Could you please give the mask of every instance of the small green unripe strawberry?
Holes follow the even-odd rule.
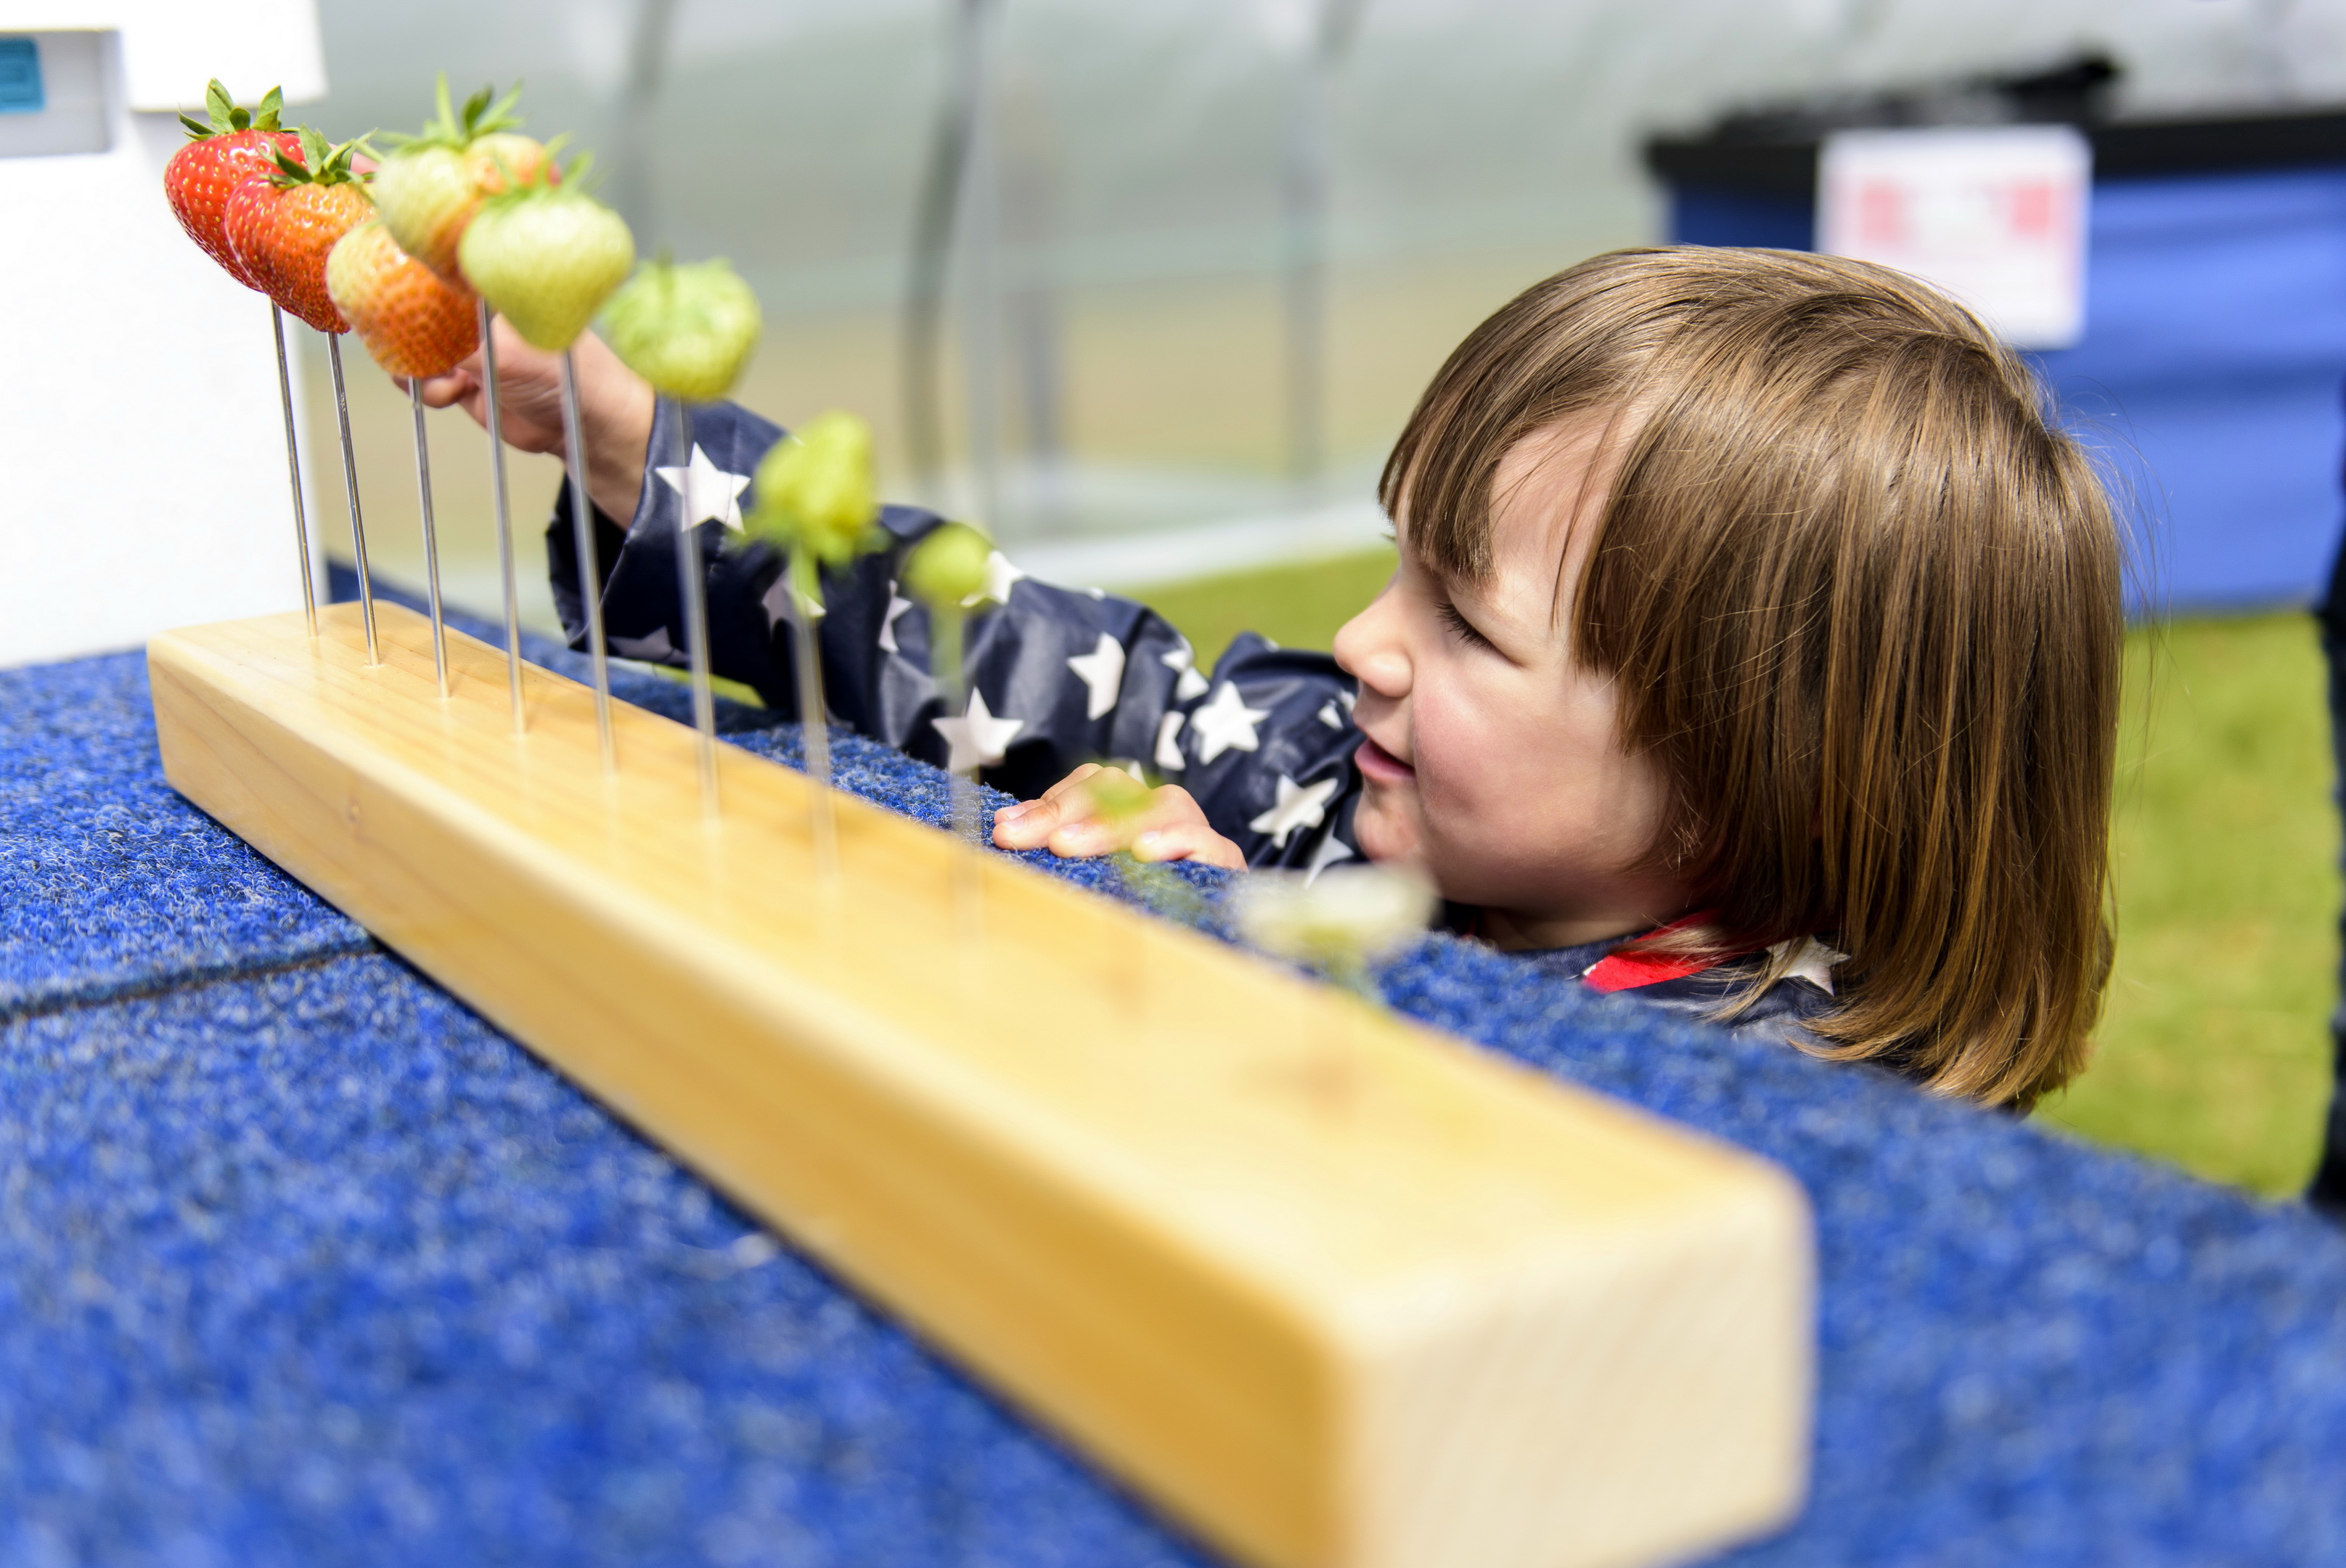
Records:
[[[648,262],[613,298],[603,317],[603,332],[615,353],[661,393],[688,402],[707,402],[723,398],[732,390],[756,345],[763,323],[754,292],[723,259],[680,266],[663,259]]]
[[[958,523],[948,523],[932,532],[910,553],[903,581],[914,596],[934,609],[957,609],[984,590],[988,581],[988,565],[994,547],[991,541],[975,528]]]
[[[1376,1000],[1366,966],[1391,954],[1426,931],[1440,904],[1433,889],[1416,876],[1388,865],[1336,866],[1314,876],[1297,872],[1257,871],[1235,885],[1229,905],[1241,936],[1263,951],[1308,964],[1372,1001]]]
[[[794,435],[776,443],[760,463],[755,478],[757,500],[749,527],[827,565],[841,565],[874,542],[872,525],[878,515],[872,437],[867,424],[852,414],[832,411],[811,421]]]
[[[488,199],[465,229],[457,252],[464,278],[533,346],[550,352],[567,350],[632,269],[635,252],[631,232],[620,216],[580,189],[575,178],[559,185],[530,184]]]

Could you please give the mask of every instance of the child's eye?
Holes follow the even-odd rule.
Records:
[[[1437,613],[1452,634],[1467,645],[1489,649],[1495,647],[1447,599],[1439,602]]]

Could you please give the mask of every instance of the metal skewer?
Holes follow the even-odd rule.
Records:
[[[337,411],[342,452],[365,639],[367,666],[380,666],[372,593],[348,410],[347,392],[338,333],[327,333],[330,364]]]
[[[289,472],[307,632],[313,641],[318,636],[318,623],[310,542],[301,480],[295,412],[290,386],[290,369],[281,308],[272,302],[270,307],[284,423]]]
[[[981,867],[975,852],[982,843],[981,811],[975,767],[967,769],[948,768],[952,830],[962,842],[961,852],[954,857],[954,892],[964,952],[974,952],[984,935]],[[933,606],[929,613],[932,676],[940,689],[945,714],[967,718],[965,647],[966,614],[958,603]]]
[[[586,473],[575,362],[575,349],[564,349],[560,363],[560,383],[575,537],[591,665],[601,760],[607,774],[616,769],[607,658],[600,605],[600,577]]]
[[[430,472],[425,411],[422,401],[420,378],[409,378],[417,471],[422,533],[425,555],[428,598],[438,697],[444,700],[450,697],[438,553]]]
[[[526,733],[519,647],[519,622],[516,567],[510,523],[505,451],[502,435],[497,365],[492,331],[492,314],[485,299],[476,300],[484,373],[485,423],[491,452],[492,484],[501,564],[510,700],[515,736]]]
[[[933,607],[930,616],[932,673],[948,716],[965,718],[967,715],[964,651],[966,614],[959,605]],[[974,769],[950,768],[949,771],[952,821],[954,834],[973,845],[979,841],[980,811]]]
[[[691,490],[692,436],[689,406],[680,399],[676,402],[680,483],[678,553],[686,625],[693,711],[698,737],[698,758],[704,813],[714,819],[719,809],[705,580],[698,532],[699,520]]]
[[[836,877],[838,865],[832,779],[815,616],[820,586],[817,563],[802,541],[791,549],[790,566],[793,594],[794,654],[805,769],[813,787],[811,792],[811,825],[818,879],[828,886]]]

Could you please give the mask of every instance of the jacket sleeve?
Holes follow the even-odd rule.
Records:
[[[1192,792],[1216,830],[1238,843],[1252,864],[1321,868],[1356,855],[1350,825],[1361,784],[1352,759],[1360,739],[1349,718],[1355,687],[1327,655],[1283,650],[1250,633],[1237,639],[1209,678],[1182,635],[1145,606],[1094,589],[1071,590],[1035,581],[997,551],[990,564],[990,582],[964,632],[972,698],[964,715],[948,715],[930,670],[928,613],[899,590],[905,555],[943,520],[928,511],[890,505],[880,518],[887,546],[823,577],[818,635],[831,720],[938,765],[979,763],[986,784],[1031,799],[1086,760],[1135,764]],[[615,656],[679,666],[686,662],[677,532],[688,494],[701,537],[714,672],[754,687],[770,708],[796,718],[792,618],[798,614],[778,551],[740,531],[757,462],[783,432],[735,404],[695,405],[689,411],[690,460],[678,462],[685,421],[677,403],[659,401],[638,513],[625,524],[594,513],[606,636]],[[573,647],[585,647],[583,604],[566,484],[547,535],[551,586]]]

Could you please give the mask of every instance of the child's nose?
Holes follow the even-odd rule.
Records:
[[[1364,692],[1396,700],[1407,694],[1411,682],[1411,667],[1392,612],[1392,594],[1388,590],[1348,622],[1338,632],[1331,649],[1339,667],[1359,681]]]

